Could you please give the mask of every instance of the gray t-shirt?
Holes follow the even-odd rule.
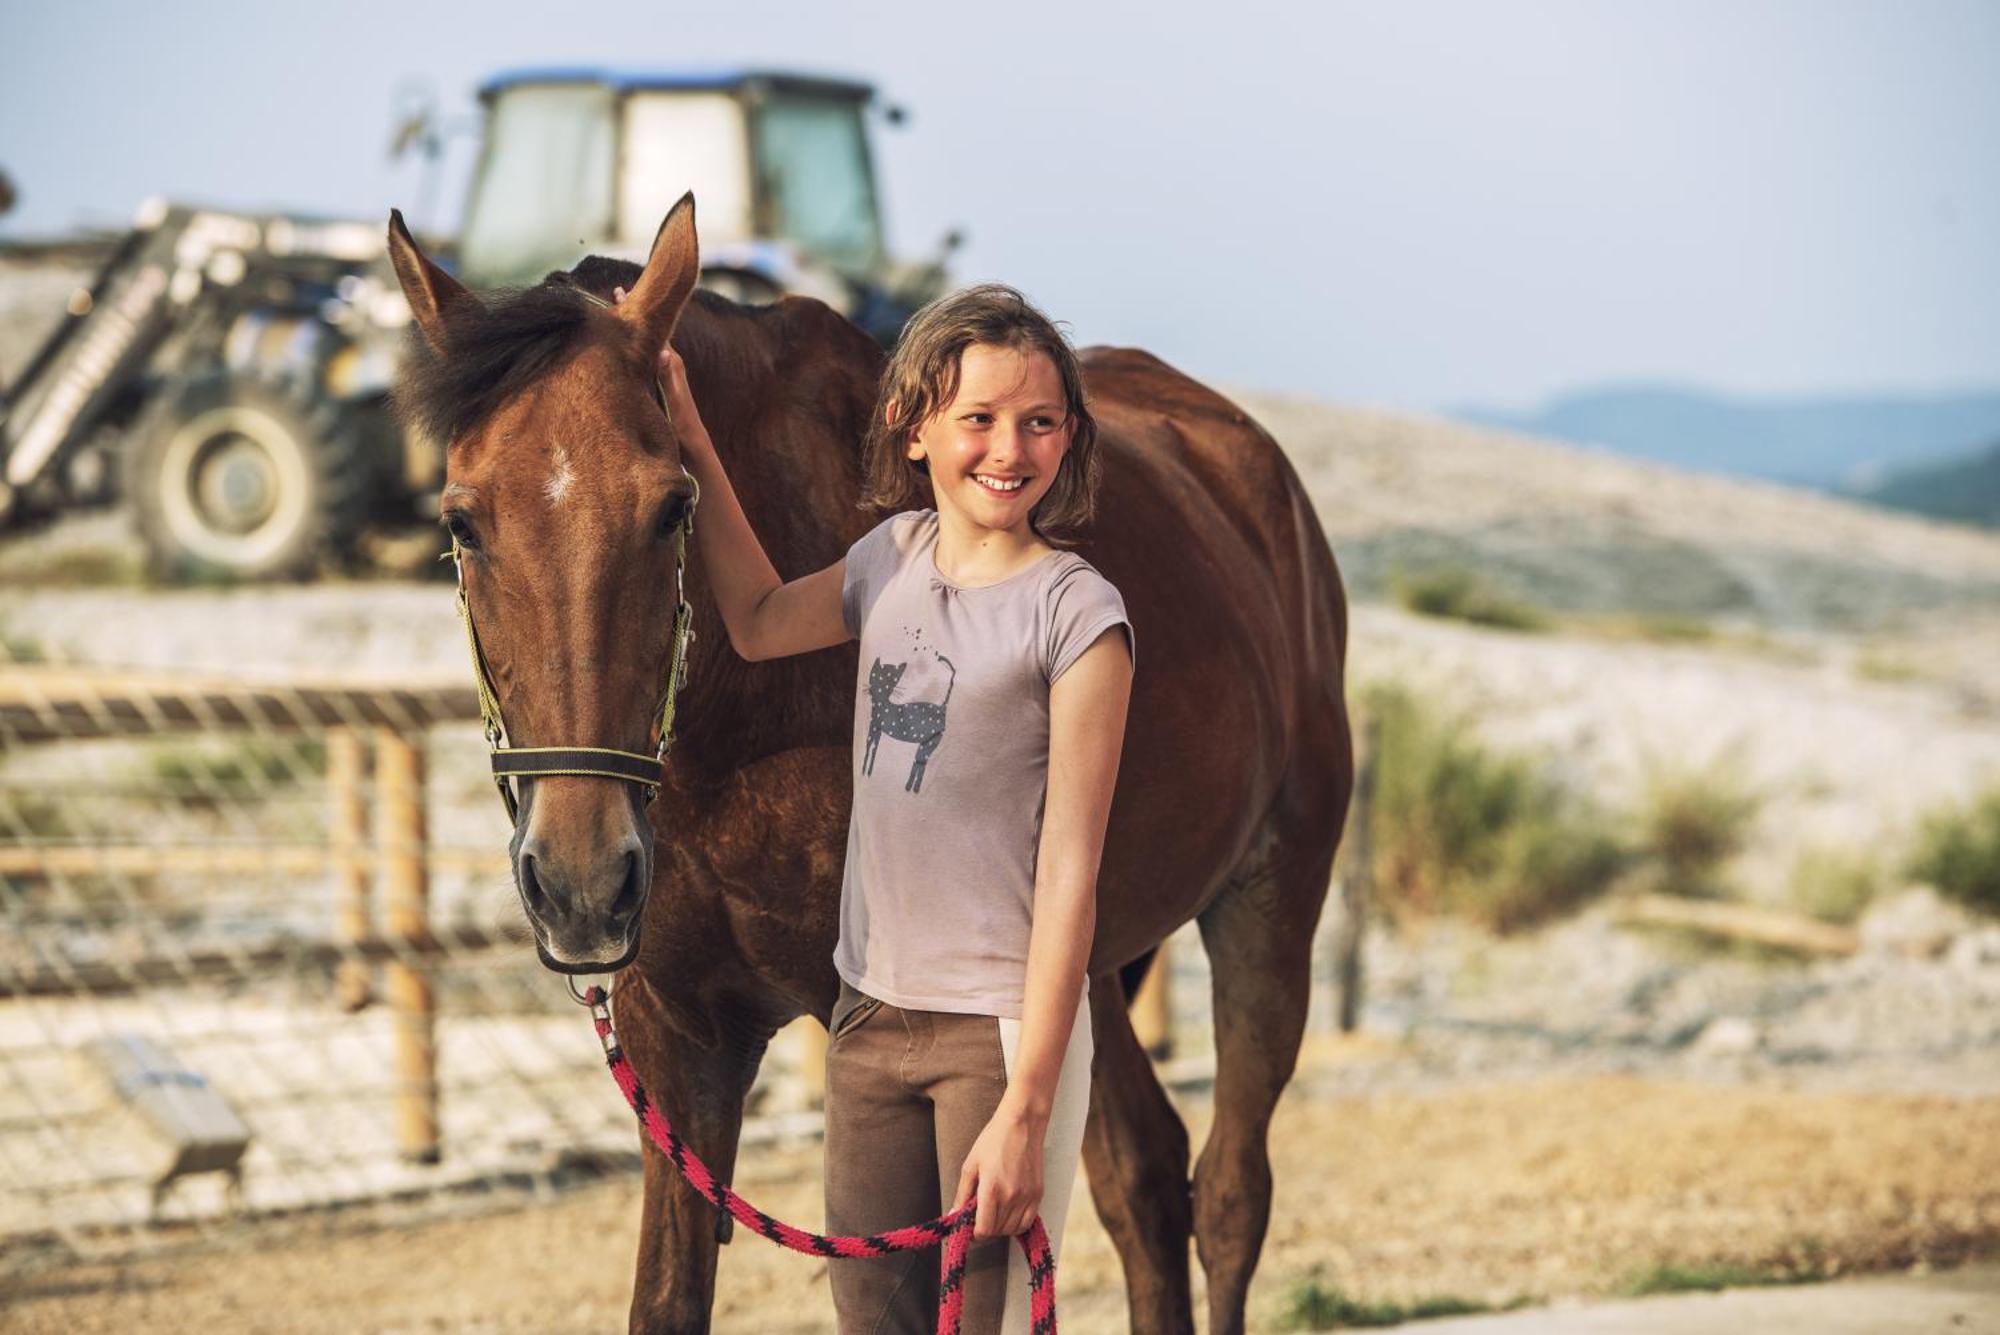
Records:
[[[933,559],[940,525],[935,509],[894,514],[854,543],[847,554],[842,598],[846,625],[861,640],[853,747],[853,796],[834,966],[849,985],[898,1007],[1022,1018],[1036,866],[1047,781],[1050,685],[1107,627],[1130,624],[1119,591],[1079,554],[1057,550],[997,584],[965,587],[945,579]]]

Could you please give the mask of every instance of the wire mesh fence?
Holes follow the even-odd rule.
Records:
[[[0,1246],[35,1237],[96,1255],[279,1212],[369,1201],[441,1199],[472,1185],[552,1179],[583,1164],[635,1162],[636,1138],[581,1013],[536,961],[510,884],[504,820],[484,768],[472,689],[111,671],[36,657],[0,644],[0,1184]]]
[[[447,605],[432,590],[370,589],[177,601],[115,595],[36,604],[0,628],[0,1253],[28,1241],[94,1257],[241,1232],[276,1213],[386,1205],[395,1211],[477,1208],[550,1185],[637,1166],[638,1137],[582,1011],[536,959],[505,855],[508,834]],[[1189,924],[1135,1005],[1135,1016],[1170,1085],[1201,1084],[1213,1068],[1206,961]],[[807,1018],[774,1041],[750,1095],[744,1147],[816,1135],[820,1028]],[[126,638],[100,623],[115,610],[148,629],[128,632],[135,669],[100,666]],[[382,680],[382,662],[408,658],[436,685]],[[352,659],[353,677],[302,676],[287,664]],[[367,628],[362,649],[342,654],[328,628]],[[1315,1011],[1335,1014],[1333,969],[1315,985]],[[270,623],[268,649],[244,627],[255,616]],[[35,625],[42,638],[26,640],[8,626]]]

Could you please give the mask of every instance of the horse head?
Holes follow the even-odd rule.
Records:
[[[440,505],[459,565],[464,603],[510,753],[535,748],[595,748],[641,772],[662,745],[662,704],[670,693],[677,583],[696,491],[671,422],[654,399],[656,363],[695,287],[699,261],[692,194],[668,212],[636,283],[627,266],[592,259],[533,288],[481,298],[426,257],[394,212],[389,223],[389,251],[416,326],[399,374],[397,405],[405,423],[446,446],[446,478]],[[566,973],[609,971],[632,961],[654,869],[647,780],[590,773],[591,763],[551,763],[517,784],[510,852],[516,884],[545,966]],[[612,280],[631,289],[621,306],[607,304]]]

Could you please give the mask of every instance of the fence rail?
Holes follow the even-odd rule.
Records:
[[[559,982],[536,962],[503,852],[508,833],[487,772],[474,691],[457,685],[261,680],[0,661],[0,1251],[31,1235],[99,1256],[150,1246],[186,1227],[226,1231],[267,1213],[378,1201],[459,1201],[464,1189],[501,1180],[545,1182],[582,1164],[632,1165],[637,1140],[593,1038]],[[1199,1083],[1208,1073],[1207,967],[1191,924],[1167,944],[1133,1007],[1143,1040],[1170,1084]],[[778,1037],[752,1094],[745,1144],[813,1132],[824,1034],[808,1019]],[[1357,933],[1336,938],[1326,1010],[1351,1026],[1360,984]]]
[[[91,1254],[148,1244],[164,1222],[216,1229],[265,1212],[392,1198],[443,1199],[465,1184],[550,1174],[593,1154],[624,1161],[635,1150],[629,1122],[578,1013],[533,956],[507,873],[504,824],[484,769],[475,692],[468,686],[301,679],[256,681],[44,664],[0,664],[0,1150],[0,1242],[44,1235]]]

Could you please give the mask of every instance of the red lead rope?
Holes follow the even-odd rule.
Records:
[[[830,1236],[811,1233],[781,1222],[750,1204],[727,1185],[717,1182],[708,1167],[692,1152],[648,1096],[614,1035],[605,989],[593,985],[581,997],[589,1007],[613,1077],[654,1145],[672,1161],[695,1191],[717,1207],[774,1242],[798,1252],[823,1257],[873,1257],[928,1247],[942,1241],[938,1335],[959,1335],[963,1304],[963,1276],[976,1216],[976,1199],[937,1219],[880,1234],[860,1236]],[[1031,1324],[1034,1335],[1056,1335],[1055,1264],[1045,1227],[1038,1216],[1017,1240],[1027,1260],[1031,1295]]]

